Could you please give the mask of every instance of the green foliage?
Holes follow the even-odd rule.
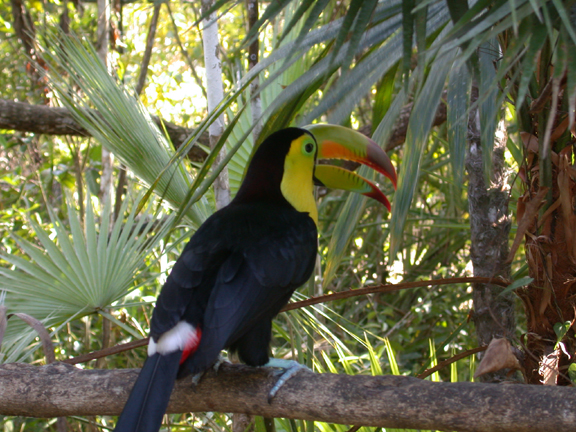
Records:
[[[176,209],[188,203],[185,198],[190,191],[190,179],[182,164],[178,163],[178,156],[186,147],[171,159],[167,140],[160,132],[153,122],[149,114],[136,99],[118,85],[108,73],[105,65],[100,61],[94,48],[88,44],[83,44],[79,39],[60,33],[58,37],[46,34],[47,44],[57,47],[54,54],[45,48],[44,55],[54,62],[50,79],[64,105],[68,108],[78,122],[85,128],[103,145],[115,154],[141,179],[148,183],[160,196],[165,197]],[[189,209],[188,217],[196,228],[209,214],[205,204],[201,202]],[[87,97],[97,111],[90,110],[88,102],[76,96],[71,87],[78,86]],[[60,70],[64,70],[72,79],[71,84],[63,79]]]
[[[450,71],[451,63],[456,53],[452,51],[445,51],[438,54],[439,58],[434,62],[428,78],[420,93],[427,97],[419,97],[414,105],[406,137],[406,143],[397,193],[395,195],[395,204],[392,211],[391,245],[390,254],[394,257],[403,238],[403,230],[408,212],[412,204],[412,200],[417,183],[412,180],[418,178],[421,159],[424,147],[427,142],[429,133],[447,76]]]
[[[448,141],[450,148],[450,156],[454,180],[457,185],[463,183],[464,173],[466,144],[468,125],[468,117],[467,115],[469,103],[469,91],[471,83],[471,77],[466,65],[462,65],[451,70],[447,88],[447,115]]]
[[[46,327],[59,327],[71,320],[90,314],[102,314],[138,337],[139,333],[120,323],[105,310],[145,283],[152,275],[145,274],[150,265],[145,258],[152,252],[160,240],[167,234],[172,222],[170,217],[157,221],[146,212],[139,216],[136,211],[137,206],[127,214],[126,219],[109,226],[112,215],[110,203],[105,205],[100,216],[100,225],[97,224],[91,201],[86,202],[86,215],[80,215],[68,199],[68,219],[66,225],[55,215],[51,213],[51,228],[49,232],[35,220],[29,218],[28,222],[40,242],[40,247],[13,233],[13,240],[25,254],[26,258],[13,254],[0,254],[1,258],[11,264],[12,268],[0,268],[0,289],[7,293],[6,298],[9,313],[24,312],[42,321]],[[14,345],[17,349],[9,352],[6,361],[13,361],[21,356],[22,347],[16,343],[24,332],[22,326],[10,325],[5,338],[6,346]],[[128,200],[122,206],[120,215],[127,211]]]
[[[382,183],[393,204],[393,215],[364,198],[333,191],[320,191],[320,266],[313,281],[294,295],[296,299],[374,284],[469,275],[469,237],[464,165],[471,82],[478,82],[483,149],[488,157],[498,121],[505,117],[510,132],[508,162],[516,169],[523,161],[523,142],[514,134],[530,121],[529,106],[547,83],[536,60],[543,49],[565,66],[550,74],[566,72],[566,94],[576,94],[575,31],[570,21],[573,5],[554,0],[477,1],[469,8],[459,0],[329,2],[268,2],[255,28],[245,29],[243,4],[221,0],[218,5],[226,99],[214,114],[207,115],[202,84],[203,71],[200,30],[194,24],[201,18],[194,2],[163,5],[145,89],[139,100],[129,90],[139,74],[151,4],[123,5],[123,36],[113,54],[119,78],[111,78],[87,41],[95,41],[96,11],[90,3],[82,15],[74,11],[71,28],[82,37],[48,36],[39,40],[46,60],[51,60],[47,75],[57,98],[32,81],[26,69],[27,60],[12,26],[9,4],[0,5],[0,67],[7,72],[0,78],[6,97],[38,103],[49,97],[67,107],[94,138],[47,138],[0,130],[0,229],[3,233],[2,266],[4,301],[9,308],[33,314],[51,328],[60,358],[96,350],[102,346],[103,317],[112,321],[112,343],[130,341],[145,334],[153,300],[178,253],[176,246],[190,233],[174,226],[152,189],[194,228],[213,210],[204,195],[222,165],[213,167],[215,152],[203,163],[193,166],[182,159],[218,114],[225,113],[229,126],[218,145],[227,147],[232,191],[236,190],[258,137],[251,137],[254,122],[249,99],[261,97],[263,136],[281,127],[323,121],[371,128],[375,142],[386,148],[405,105],[413,103],[405,144],[390,155],[401,173],[398,192]],[[463,285],[421,288],[354,298],[281,314],[275,323],[273,344],[275,356],[296,358],[322,372],[361,374],[414,374],[476,344],[470,320],[471,292]],[[93,210],[99,180],[100,146],[109,147],[128,168],[127,193],[119,193],[123,206],[115,223],[110,223],[111,206]],[[10,320],[3,354],[8,362],[26,352],[30,361],[41,361],[34,334]],[[231,429],[230,415],[209,413],[168,417],[182,429]],[[196,130],[176,154],[160,128],[153,123],[150,113]],[[54,27],[65,4],[35,2],[28,6],[37,29],[43,21]],[[473,356],[435,374],[434,380],[471,381],[476,364]],[[275,419],[277,430],[345,431],[348,427]],[[143,187],[149,201],[161,207],[157,224],[138,212],[138,206],[130,201]],[[138,367],[146,356],[144,348],[108,358],[108,367]],[[255,37],[260,41],[260,62],[250,72],[244,50]],[[45,430],[47,421],[3,419],[16,429]],[[447,125],[432,127],[437,105],[444,98],[448,104]],[[524,285],[526,269],[518,259],[513,266],[514,278]],[[188,63],[176,41],[176,32],[192,61]],[[260,89],[250,94],[248,86],[258,76]],[[78,429],[89,429],[87,421],[78,419]],[[103,418],[96,423],[111,426],[114,420]],[[572,97],[566,111],[573,111],[576,98]],[[520,197],[518,186],[513,186],[511,196]]]

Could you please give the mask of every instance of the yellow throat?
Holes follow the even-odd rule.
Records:
[[[313,178],[316,150],[316,144],[312,137],[306,134],[293,141],[285,160],[283,177],[281,183],[281,190],[283,195],[290,204],[298,211],[303,212],[307,212],[317,225],[318,223],[318,213],[313,191],[314,184]],[[313,143],[314,147],[313,151],[310,153],[305,150],[307,144]]]

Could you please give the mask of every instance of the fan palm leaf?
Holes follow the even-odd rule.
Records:
[[[139,101],[110,75],[91,44],[84,43],[77,37],[59,33],[57,37],[49,34],[45,37],[47,41],[43,49],[45,57],[53,62],[53,67],[47,72],[49,80],[62,102],[70,111],[76,120],[101,144],[111,151],[140,179],[152,187],[158,195],[166,199],[175,208],[179,208],[185,204],[193,180],[186,170],[181,155],[188,151],[189,146],[183,146],[175,157],[164,134],[157,127],[149,114]],[[206,201],[201,200],[189,208],[186,215],[193,227],[199,226],[211,213]],[[73,90],[76,85],[87,98],[83,98]],[[56,47],[52,52],[46,46]]]
[[[82,219],[69,198],[67,199],[69,229],[55,214],[51,213],[51,230],[47,231],[42,225],[30,218],[29,223],[38,240],[38,245],[15,234],[11,236],[23,252],[25,257],[14,254],[1,253],[0,258],[9,263],[10,267],[0,267],[0,291],[6,292],[5,302],[9,312],[24,312],[43,322],[48,327],[58,326],[70,320],[89,314],[100,313],[146,282],[151,277],[146,271],[155,261],[149,257],[161,239],[165,237],[171,228],[173,221],[172,216],[157,220],[150,215],[150,209],[139,215],[135,205],[123,221],[117,221],[112,228],[109,223],[112,211],[109,203],[104,206],[98,226],[90,200],[85,205],[85,214]],[[7,331],[4,346],[9,347],[22,338],[22,326],[10,324]],[[127,213],[128,199],[121,208],[121,214]]]

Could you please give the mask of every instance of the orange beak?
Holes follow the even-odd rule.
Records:
[[[374,141],[360,133],[351,129],[335,125],[315,124],[303,127],[313,134],[318,144],[318,152],[317,159],[343,159],[357,162],[367,166],[381,173],[390,179],[395,189],[397,184],[397,176],[396,171],[389,157]],[[315,169],[315,179],[326,187],[352,191],[375,199],[385,205],[390,212],[391,208],[389,200],[376,185],[355,173],[342,168],[329,165],[317,165]]]

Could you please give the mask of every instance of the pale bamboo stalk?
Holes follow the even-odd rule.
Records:
[[[111,7],[110,0],[97,0],[98,13],[97,32],[97,52],[104,64],[109,65],[108,58],[110,15]],[[102,145],[102,154],[101,158],[102,170],[100,185],[100,195],[102,206],[111,197],[113,186],[112,180],[113,168],[113,155]]]
[[[202,21],[203,33],[203,45],[207,84],[206,88],[208,97],[208,111],[213,112],[223,99],[223,93],[222,70],[219,55],[219,46],[218,27],[216,13],[212,13],[207,18]],[[227,205],[230,201],[230,193],[227,167],[225,167],[220,174],[214,183],[214,188],[216,208],[219,209]],[[224,119],[221,115],[209,126],[209,136],[211,149],[215,146],[222,135],[224,130]],[[202,13],[205,14],[209,11],[213,4],[212,0],[202,0]],[[224,158],[227,150],[223,147],[216,159],[214,164],[218,165]]]
[[[254,128],[252,132],[254,141],[256,143],[262,129],[261,114],[262,116],[262,107],[260,93],[256,94],[259,89],[259,78],[257,75],[250,85],[251,100],[250,100],[252,117]],[[250,31],[259,19],[258,0],[246,0],[247,13],[248,17],[248,30]],[[259,63],[259,40],[256,38],[249,47],[248,53],[249,55],[249,71]]]

